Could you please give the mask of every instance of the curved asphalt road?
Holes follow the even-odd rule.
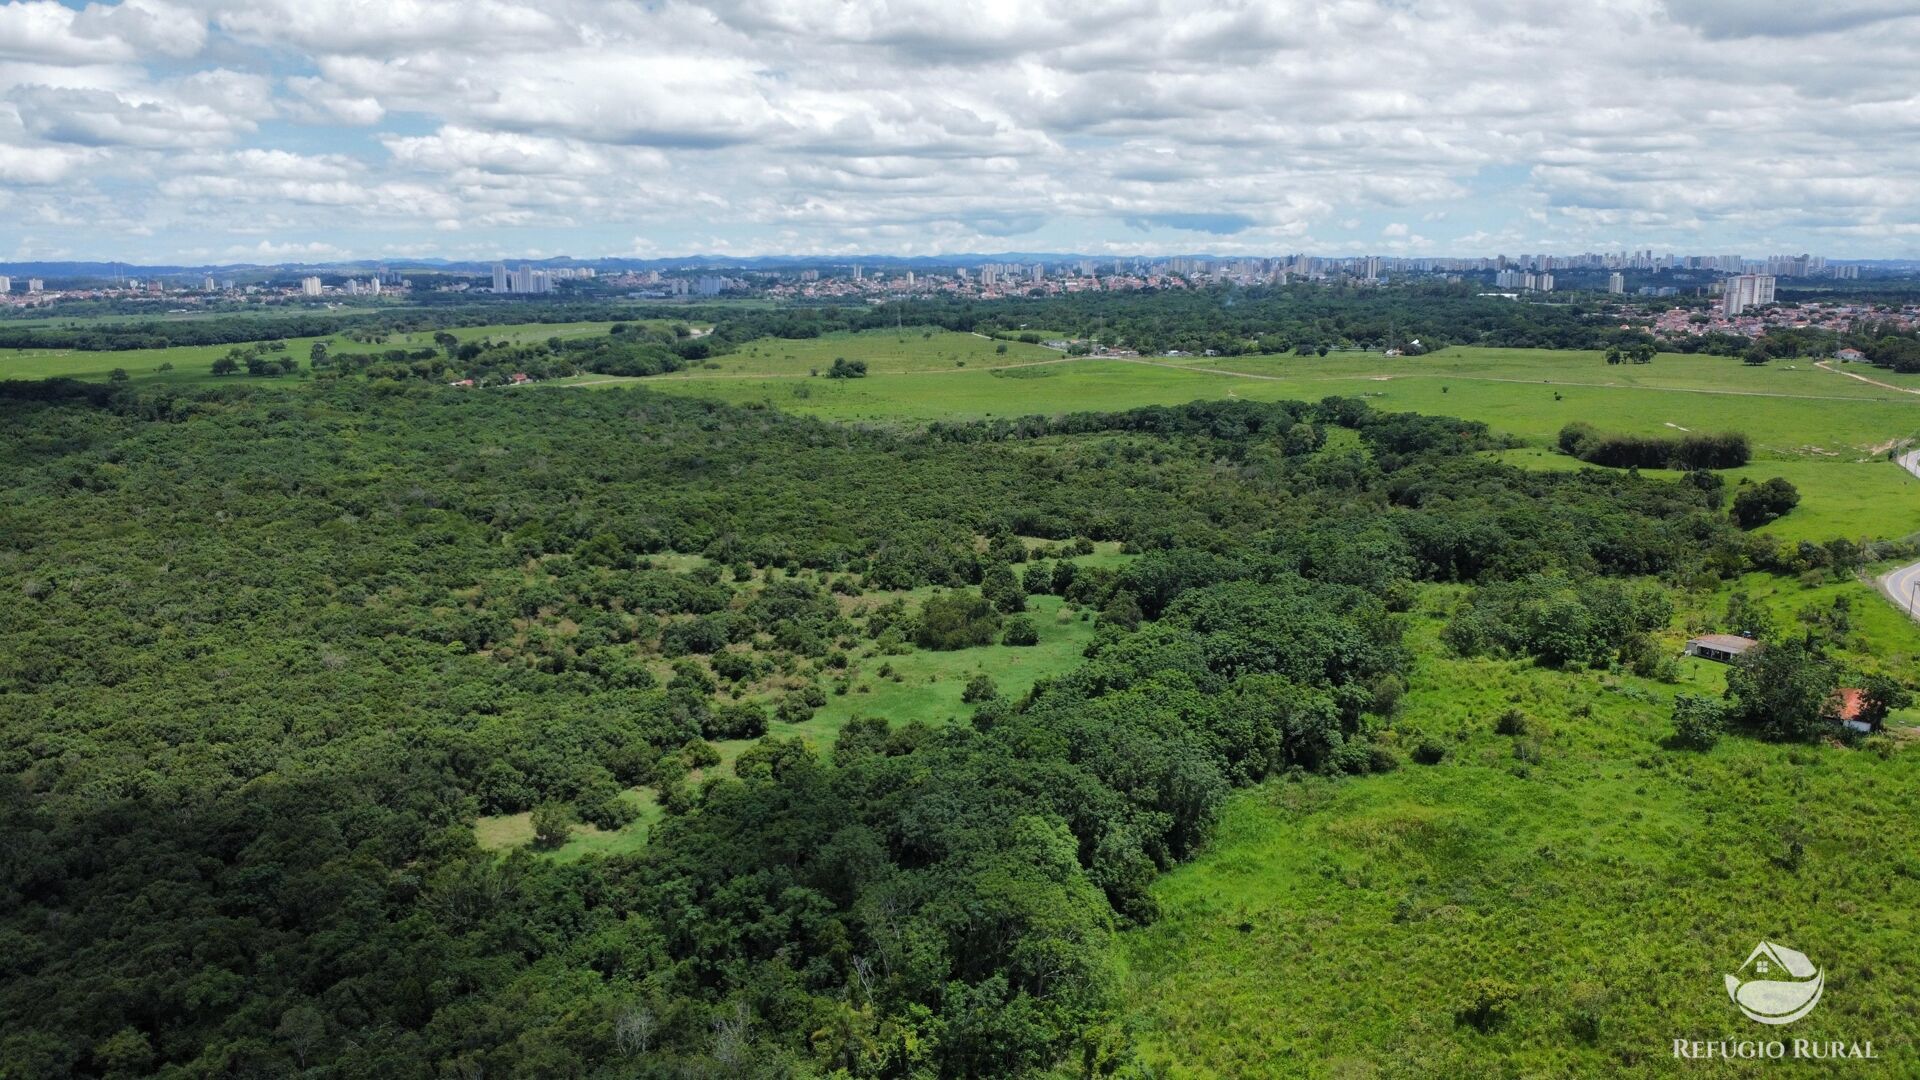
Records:
[[[1920,596],[1915,595],[1920,588],[1920,563],[1916,563],[1892,571],[1879,579],[1879,586],[1889,599],[1915,619],[1920,619]],[[1900,465],[1916,476],[1920,476],[1920,450],[1913,450],[1902,455],[1897,459]]]

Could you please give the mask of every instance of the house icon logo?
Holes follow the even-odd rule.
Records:
[[[1736,975],[1724,975],[1725,987],[1730,998],[1749,1019],[1768,1025],[1785,1025],[1801,1019],[1815,1008],[1824,990],[1824,972],[1813,964],[1805,954],[1779,944],[1762,940],[1753,950]]]

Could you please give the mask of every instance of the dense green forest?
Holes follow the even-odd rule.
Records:
[[[1155,917],[1149,882],[1203,845],[1231,789],[1277,775],[1393,771],[1430,758],[1393,731],[1408,660],[1401,623],[1419,581],[1479,587],[1453,638],[1462,650],[1540,651],[1543,664],[1659,667],[1646,636],[1665,616],[1655,594],[1612,578],[1702,582],[1751,570],[1843,574],[1866,554],[1853,544],[1784,546],[1740,531],[1709,486],[1598,472],[1521,472],[1477,453],[1501,443],[1475,422],[1377,413],[1360,401],[1228,402],[884,433],[628,390],[548,395],[461,394],[415,382],[330,380],[298,388],[251,382],[186,392],[58,382],[0,385],[0,588],[0,876],[0,1071],[7,1075],[973,1076],[1127,1071],[1132,1041],[1119,1015],[1114,932]],[[862,716],[823,754],[794,738],[759,738],[721,770],[712,742],[757,738],[773,716],[803,724],[854,664],[1019,635],[1029,596],[1062,596],[1097,627],[1081,665],[1014,699],[970,684],[960,723]],[[640,852],[567,864],[475,844],[475,816],[533,809],[537,828],[574,817],[614,826],[634,814],[621,791],[652,789],[665,815]],[[1133,559],[1081,564],[1092,543],[1117,540]],[[1795,685],[1833,686],[1812,645]]]

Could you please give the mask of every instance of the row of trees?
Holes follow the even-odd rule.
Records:
[[[1709,470],[1739,468],[1751,461],[1751,447],[1746,434],[1737,432],[1702,434],[1689,433],[1674,437],[1651,436],[1601,432],[1587,422],[1572,422],[1561,428],[1557,441],[1561,451],[1588,463],[1617,468],[1670,468],[1688,470]]]

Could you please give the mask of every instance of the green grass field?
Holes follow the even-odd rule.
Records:
[[[125,369],[132,381],[185,385],[218,382],[210,373],[210,364],[236,346],[212,345],[101,352],[59,349],[0,349],[0,379],[36,379],[62,377],[104,382],[115,368]],[[456,328],[446,331],[463,341],[486,337],[498,342],[539,342],[551,337],[569,338],[605,333],[611,323],[604,322],[542,324],[538,323]],[[308,376],[304,369],[313,342],[324,341],[332,352],[359,352],[433,345],[433,331],[390,335],[384,344],[370,345],[339,335],[287,339],[288,355],[300,360],[303,370],[299,374],[276,377],[274,381],[294,381]],[[229,376],[228,381],[245,381],[246,375]],[[159,371],[162,364],[172,364],[172,371]]]
[[[654,792],[648,789],[636,788],[622,792],[620,797],[635,806],[640,816],[619,830],[604,830],[586,822],[575,825],[565,843],[550,852],[551,857],[561,862],[572,862],[589,855],[614,855],[631,853],[644,847],[652,828],[663,814]],[[532,844],[534,837],[531,811],[481,817],[475,823],[475,836],[480,846],[489,850],[504,851]]]
[[[1435,640],[1448,591],[1431,589],[1411,635],[1419,656],[1396,730],[1404,742],[1431,736],[1448,748],[1445,761],[1357,779],[1277,781],[1237,796],[1207,852],[1163,877],[1154,889],[1164,917],[1124,936],[1134,1017],[1152,1074],[1167,1077],[1320,1076],[1346,1077],[1675,1075],[1688,1070],[1671,1058],[1671,1040],[1775,1037],[1735,1012],[1721,982],[1762,938],[1788,944],[1825,966],[1829,986],[1815,1016],[1784,1035],[1872,1042],[1881,1057],[1910,1062],[1920,1043],[1920,1022],[1906,1003],[1914,987],[1910,960],[1920,948],[1920,858],[1907,846],[1920,758],[1910,752],[1776,745],[1730,736],[1707,754],[1663,749],[1672,694],[1717,689],[1721,668],[1691,660],[1678,687],[1622,675],[1547,671],[1521,661],[1449,658]],[[1920,632],[1853,583],[1806,589],[1769,580],[1770,602],[1789,609],[1851,593],[1858,611],[1882,614],[1866,636],[1898,663],[1920,655]],[[1504,1019],[1482,1032],[1462,1015],[1480,996],[1481,979],[1512,995]],[[1531,731],[1521,738],[1494,734],[1493,719],[1512,707],[1525,712]],[[1790,1064],[1714,1062],[1715,1075],[1761,1075]]]
[[[723,377],[804,378],[816,372],[824,375],[836,358],[866,361],[875,375],[906,373],[942,373],[1063,359],[1063,353],[1036,345],[993,340],[982,336],[926,327],[907,327],[903,329],[831,334],[809,339],[760,339],[687,371],[652,377],[648,382]]]
[[[1920,480],[1891,461],[1879,457],[1865,462],[1825,460],[1814,458],[1785,459],[1768,457],[1738,469],[1722,470],[1730,494],[1743,479],[1757,483],[1777,475],[1793,483],[1802,495],[1802,503],[1789,514],[1757,531],[1789,540],[1825,541],[1832,538],[1897,537],[1920,532]],[[1568,471],[1594,467],[1555,450],[1528,448],[1496,453],[1498,459],[1523,468]],[[1676,479],[1682,474],[1666,470],[1642,470],[1642,476]]]
[[[1745,430],[1768,456],[1855,459],[1869,456],[1893,441],[1920,436],[1920,395],[1882,388],[1799,362],[1750,367],[1734,359],[1663,354],[1652,365],[1607,366],[1596,352],[1456,348],[1418,358],[1389,358],[1377,353],[1211,359],[1071,360],[1009,378],[1010,372],[952,367],[950,340],[972,341],[992,356],[988,340],[955,334],[901,338],[880,332],[795,343],[770,340],[749,345],[749,359],[722,358],[720,370],[703,368],[645,381],[654,387],[737,402],[759,402],[832,419],[909,421],[1055,413],[1227,397],[1314,400],[1330,395],[1363,396],[1382,409],[1450,414],[1483,421],[1502,431],[1545,444],[1568,422],[1583,419],[1605,429],[1657,434],[1679,431]],[[808,380],[800,397],[790,380],[839,356],[868,360],[875,374],[864,380]],[[1059,359],[1058,352],[1015,344],[1036,354],[1012,359]]]
[[[1045,354],[1029,366],[987,370],[975,362],[957,369],[946,356],[969,342],[990,350],[991,342],[968,335],[877,332],[796,343],[769,340],[749,345],[744,358],[723,357],[720,370],[699,368],[670,377],[639,380],[652,388],[846,421],[902,423],[1115,409],[1217,398],[1317,400],[1328,395],[1361,396],[1379,409],[1455,415],[1481,421],[1540,450],[1510,454],[1508,460],[1528,468],[1572,468],[1580,463],[1548,452],[1561,426],[1580,419],[1606,430],[1671,435],[1686,431],[1743,430],[1757,447],[1755,463],[1728,478],[1785,476],[1802,491],[1802,506],[1766,531],[1790,539],[1904,535],[1920,530],[1920,484],[1885,461],[1886,448],[1920,436],[1920,395],[1881,387],[1798,361],[1751,367],[1729,358],[1663,354],[1651,365],[1607,366],[1598,353],[1458,348],[1418,358],[1388,358],[1381,354],[1069,361],[1036,346],[1012,346]],[[802,378],[809,367],[823,369],[838,355],[868,360],[874,374],[864,379]]]
[[[1039,644],[1028,647],[994,645],[944,652],[919,649],[901,656],[861,653],[853,668],[852,689],[845,695],[830,696],[827,704],[804,724],[771,723],[769,733],[784,737],[799,736],[824,749],[847,721],[856,716],[880,716],[899,724],[916,719],[937,725],[965,720],[974,708],[960,700],[966,681],[981,672],[993,678],[1003,695],[1018,699],[1040,678],[1064,673],[1082,663],[1082,651],[1092,638],[1094,612],[1067,607],[1058,596],[1029,596],[1028,610],[1039,632]],[[891,668],[892,676],[880,675],[881,667]]]

